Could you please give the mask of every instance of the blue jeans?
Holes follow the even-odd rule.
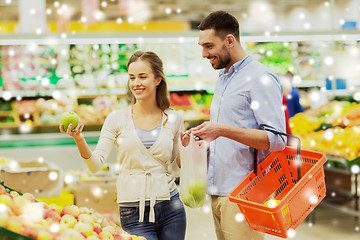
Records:
[[[148,240],[185,240],[186,222],[186,215],[183,203],[182,202],[179,197],[179,193],[174,196],[170,198],[172,199],[155,204],[154,211],[155,209],[155,223],[149,222],[149,215],[150,207],[145,205],[144,222],[139,222],[139,207],[120,207],[120,219],[122,228],[127,232],[133,235],[144,236]]]

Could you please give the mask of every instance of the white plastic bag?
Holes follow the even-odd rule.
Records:
[[[207,161],[206,144],[199,145],[194,139],[194,138],[191,132],[189,145],[185,147],[180,143],[180,158],[181,162],[180,177],[180,195],[182,200],[186,206],[193,208],[201,207],[205,201],[206,195],[207,168]]]

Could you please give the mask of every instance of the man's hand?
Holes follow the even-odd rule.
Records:
[[[199,137],[207,142],[211,142],[212,141],[220,136],[221,136],[221,131],[223,124],[216,122],[207,121],[191,129],[191,132],[192,130],[194,136],[198,136]]]

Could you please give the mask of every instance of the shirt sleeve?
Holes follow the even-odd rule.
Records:
[[[266,72],[260,76],[257,82],[257,86],[251,91],[251,103],[254,113],[255,117],[260,129],[272,129],[286,134],[285,114],[282,103],[283,90],[279,80],[278,80],[277,76],[269,72]],[[286,145],[286,137],[282,135],[276,134],[266,130],[270,144],[269,151],[280,151],[284,149]]]
[[[83,158],[83,160],[91,172],[94,173],[100,170],[103,165],[106,161],[111,151],[114,144],[116,138],[116,134],[114,125],[112,119],[112,113],[110,113],[106,119],[101,130],[99,140],[95,149],[92,153],[92,155],[90,158],[86,159]]]
[[[182,117],[179,113],[176,113],[177,118],[177,122],[175,131],[173,143],[173,147],[172,156],[170,164],[168,168],[168,170],[172,173],[177,177],[180,176],[180,168],[177,164],[176,160],[178,156],[179,152],[179,140],[180,132],[184,130],[184,121]]]

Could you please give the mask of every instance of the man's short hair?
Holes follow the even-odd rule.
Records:
[[[224,11],[216,11],[211,13],[204,19],[203,20],[198,27],[199,30],[215,29],[216,35],[223,39],[225,39],[226,35],[231,34],[235,37],[237,41],[240,41],[240,33],[239,24],[236,18],[230,14]]]

